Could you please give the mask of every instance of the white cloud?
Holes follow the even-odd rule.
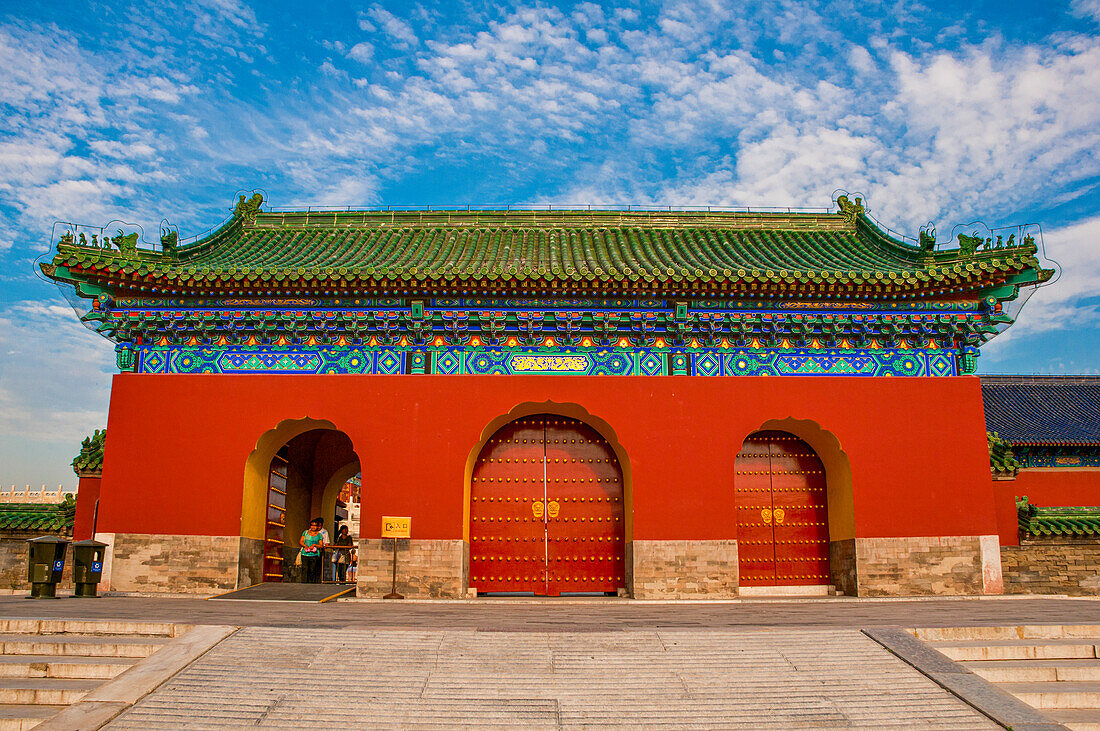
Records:
[[[410,25],[393,14],[378,5],[374,5],[368,12],[368,16],[381,26],[390,37],[408,46],[416,45],[420,40]]]
[[[1093,20],[1095,22],[1100,23],[1100,0],[1072,0],[1070,7],[1072,12],[1076,15]]]
[[[348,52],[348,57],[365,64],[370,62],[374,54],[374,47],[370,44],[365,42],[361,42],[354,45]]]

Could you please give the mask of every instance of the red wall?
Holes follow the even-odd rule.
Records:
[[[95,514],[95,504],[100,495],[101,479],[97,477],[80,477],[78,482],[77,503],[73,536],[74,540],[84,540],[93,538]]]
[[[1019,545],[1017,512],[1015,504],[1015,497],[1027,496],[1030,502],[1041,507],[1060,506],[1100,506],[1100,469],[1033,469],[1021,471],[1015,480],[995,481],[993,485],[1001,545]]]
[[[420,538],[461,538],[463,531],[463,483],[466,460],[488,422],[524,402],[576,403],[611,426],[629,458],[633,476],[634,537],[641,539],[736,538],[732,487],[734,460],[744,438],[768,419],[812,419],[837,437],[851,461],[857,536],[991,535],[997,532],[978,378],[702,377],[167,375],[122,374],[114,376],[98,530],[102,532],[239,535],[244,462],[261,434],[287,418],[327,419],[349,435],[364,467],[363,535],[377,531],[381,514],[413,515],[413,536]]]

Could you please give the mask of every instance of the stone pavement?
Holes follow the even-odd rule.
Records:
[[[544,728],[627,727],[784,729],[845,728],[993,729],[996,725],[855,629],[637,629],[581,632],[561,631],[489,632],[429,629],[345,630],[255,627],[239,630],[116,719],[108,729],[210,729],[222,727],[298,728],[407,728],[496,726]]]
[[[749,626],[820,627],[868,627],[872,626],[939,627],[1054,624],[1100,624],[1100,600],[1041,597],[1018,598],[903,600],[822,599],[818,600],[746,600],[738,602],[675,602],[653,603],[613,599],[575,600],[537,600],[483,599],[470,602],[423,602],[339,601],[323,604],[163,598],[107,597],[94,600],[66,598],[31,602],[19,596],[0,596],[0,617],[107,619],[174,622],[190,624],[338,628],[411,628],[531,631],[595,631],[642,628],[729,628]]]

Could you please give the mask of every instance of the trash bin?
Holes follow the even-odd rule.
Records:
[[[74,584],[74,597],[97,598],[97,585],[101,581],[106,544],[95,540],[82,540],[72,543],[73,578]]]
[[[61,581],[66,551],[69,541],[59,537],[47,535],[29,539],[28,580],[31,584],[31,598],[56,598],[56,586]]]

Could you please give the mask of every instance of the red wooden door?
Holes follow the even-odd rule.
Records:
[[[624,513],[622,475],[618,461],[610,447],[596,431],[582,422],[562,417],[544,417],[546,425],[547,503],[547,544],[548,576],[547,593],[552,596],[565,592],[614,592],[624,585]]]
[[[813,449],[801,439],[785,432],[770,431],[755,433],[746,440],[736,462],[736,496],[740,582],[742,586],[781,586],[826,585],[830,583],[826,488],[824,467]]]
[[[499,430],[482,449],[472,475],[470,521],[470,586],[481,592],[527,592],[551,596],[566,592],[613,592],[623,585],[624,517],[622,475],[615,454],[597,432],[581,422],[566,417],[539,415],[520,419]]]

